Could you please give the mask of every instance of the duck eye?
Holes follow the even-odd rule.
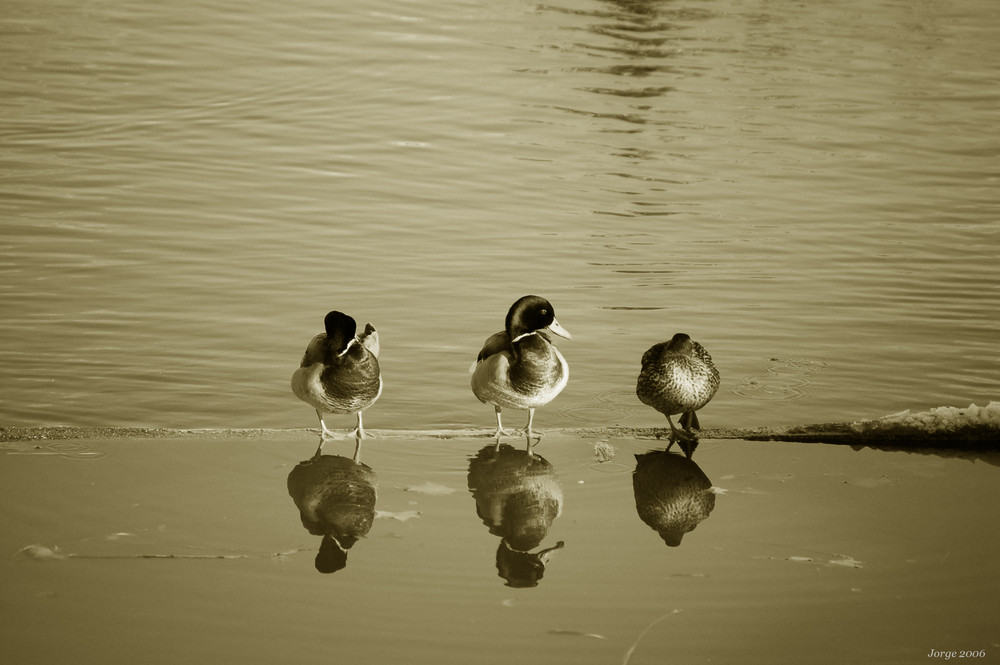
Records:
[[[543,315],[547,315],[548,314],[548,310],[543,308],[541,311],[542,316]]]

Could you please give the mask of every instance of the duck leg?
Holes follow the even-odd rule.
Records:
[[[335,434],[330,430],[326,427],[322,412],[318,409],[316,409],[316,413],[319,420],[321,426],[321,430],[320,435],[321,441],[326,438],[334,438]]]
[[[686,457],[691,458],[695,448],[697,447],[698,441],[697,435],[690,431],[684,431],[677,428],[673,423],[670,415],[666,415],[671,429],[671,433],[669,443],[666,450],[669,450],[675,442],[679,442],[680,446],[685,453]],[[682,424],[684,423],[686,414],[694,412],[686,412],[681,419]]]
[[[318,447],[310,461],[314,461],[322,456],[324,440],[321,436],[320,441]]]
[[[495,412],[497,423],[497,428],[495,432],[494,431],[494,436],[497,440],[497,444],[499,447],[499,440],[501,436],[509,436],[513,433],[509,431],[502,428],[501,417],[502,408],[499,406],[495,406]]]
[[[363,427],[362,413],[360,410],[357,414],[357,424],[355,429],[348,433],[347,438],[353,437],[359,440],[367,437],[372,438],[376,438],[375,435],[366,432]]]
[[[699,442],[698,434],[700,430],[700,425],[699,420],[695,411],[690,411],[682,414],[678,421],[689,438],[686,441],[682,439],[680,443],[682,448],[689,459],[692,457],[693,453]]]
[[[360,456],[362,444],[362,438],[359,436],[355,437],[356,445],[353,457],[353,461],[356,463],[360,463]]]
[[[692,430],[701,430],[699,420],[695,411],[689,411],[681,414],[679,419],[679,423],[683,429],[689,433],[692,433]]]
[[[533,451],[532,436],[525,431],[526,445],[526,451],[529,457],[533,457]]]
[[[524,431],[529,441],[529,446],[532,437],[536,437],[540,441],[542,437],[542,433],[535,433],[532,428],[535,409],[530,407],[528,410],[529,414],[528,417],[528,421]]]

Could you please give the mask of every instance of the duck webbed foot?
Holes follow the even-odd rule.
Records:
[[[350,430],[344,438],[349,439],[355,439],[360,440],[366,438],[377,438],[377,436],[365,430],[363,426],[361,412],[357,412],[357,424],[354,430]]]
[[[321,442],[328,438],[337,438],[337,436],[332,430],[328,429],[325,423],[322,412],[316,409],[316,413],[320,423],[320,438]]]
[[[688,433],[697,436],[693,430],[701,430],[698,417],[695,411],[683,412],[679,419],[679,423],[683,429]]]
[[[526,430],[521,432],[525,437],[526,443],[526,447],[525,449],[529,457],[534,455],[533,451],[533,447],[539,443],[541,439],[541,433],[530,433]]]
[[[497,444],[499,445],[499,439],[503,436],[511,436],[516,435],[517,431],[507,430],[502,427],[501,416],[502,408],[496,405],[495,410],[497,425],[496,431],[491,436],[497,440]]]
[[[527,439],[529,453],[532,446],[532,438],[536,439],[535,444],[540,443],[543,433],[534,431],[532,427],[533,423],[534,409],[529,407],[529,416],[527,424],[523,431],[523,432]]]
[[[698,436],[696,432],[693,428],[697,428],[698,424],[697,417],[693,412],[685,412],[680,419],[680,423],[684,429],[678,429],[673,423],[669,415],[667,417],[671,430],[667,451],[677,441],[687,457],[691,458],[698,444]]]

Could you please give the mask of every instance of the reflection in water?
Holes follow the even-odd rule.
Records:
[[[499,574],[510,587],[535,587],[542,578],[546,565],[553,552],[564,547],[561,540],[553,546],[536,552],[530,551],[540,546],[554,520],[561,514],[563,494],[552,465],[543,458],[526,450],[518,449],[506,444],[496,445],[490,444],[479,451],[469,464],[468,486],[476,502],[477,513],[493,535],[502,538],[497,551],[496,563]]]
[[[709,12],[687,9],[678,10],[657,0],[608,0],[600,10],[593,12],[552,9],[591,16],[600,20],[585,29],[591,34],[587,42],[576,46],[590,55],[603,56],[612,61],[608,65],[578,67],[576,71],[609,74],[612,78],[607,86],[588,86],[581,89],[594,93],[635,100],[625,112],[593,114],[640,125],[650,123],[655,109],[643,101],[670,93],[675,90],[672,77],[691,74],[682,70],[675,62],[683,53],[688,40],[683,32],[691,23],[711,16]]]
[[[653,451],[636,456],[637,466],[633,474],[633,486],[637,513],[642,521],[658,532],[666,544],[671,547],[679,546],[684,535],[709,516],[715,505],[715,495],[711,488],[711,482],[701,469],[693,460],[665,451]]]
[[[287,480],[288,491],[299,509],[302,524],[311,534],[324,537],[314,563],[320,573],[332,573],[345,568],[347,560],[347,552],[359,538],[366,536],[373,523],[377,490],[377,476],[373,470],[359,461],[360,439],[353,458],[322,454],[322,444],[313,457],[298,464],[290,473]]]

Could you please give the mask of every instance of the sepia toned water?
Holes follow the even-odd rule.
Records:
[[[724,378],[720,393],[702,415],[705,427],[771,425],[868,418],[905,409],[983,403],[1000,395],[998,161],[1000,154],[1000,18],[994,2],[861,3],[601,1],[529,2],[373,2],[344,9],[313,1],[77,3],[34,0],[3,5],[0,85],[0,423],[20,425],[120,425],[182,427],[315,427],[315,415],[289,393],[289,377],[327,310],[340,309],[380,329],[385,392],[365,421],[372,429],[489,426],[493,415],[468,390],[468,367],[485,337],[501,328],[508,305],[526,292],[545,295],[574,339],[560,344],[572,368],[568,389],[538,416],[539,427],[659,425],[663,417],[637,402],[633,386],[643,350],[683,330],[710,350]]]
[[[634,396],[640,357],[649,346],[684,331],[707,347],[722,375],[721,389],[699,416],[706,429],[836,422],[1000,399],[1000,9],[994,0],[795,2],[788,0],[373,1],[346,5],[315,0],[7,1],[0,19],[0,426],[97,426],[111,438],[1,442],[0,638],[18,663],[534,663],[565,664],[937,662],[933,653],[969,650],[982,663],[997,659],[997,460],[789,443],[702,440],[694,463],[662,452],[663,442],[628,437],[583,438],[580,428],[662,426],[665,419]],[[567,389],[534,417],[545,436],[530,459],[515,438],[497,450],[484,435],[495,419],[469,390],[469,365],[515,299],[530,292],[548,297],[572,339],[558,342],[571,367]],[[364,417],[374,434],[355,465],[352,442],[334,441],[314,460],[316,418],[288,386],[307,343],[333,308],[379,328],[384,393]],[[362,531],[344,569],[324,576],[313,565],[323,540],[301,506],[316,488],[350,487],[352,525]],[[203,429],[158,439],[127,438],[117,426]],[[540,556],[503,550],[505,538]],[[336,416],[331,429],[353,427],[352,416]]]
[[[385,437],[365,442],[358,465],[352,462],[353,443],[330,441],[314,460],[314,434],[287,431],[253,438],[199,434],[171,439],[0,443],[0,498],[5,512],[0,538],[0,631],[9,663],[330,663],[443,665],[534,663],[565,665],[656,665],[668,662],[754,664],[926,663],[932,650],[976,652],[963,662],[997,662],[996,600],[1000,587],[996,549],[1000,544],[996,457],[974,460],[809,444],[703,440],[693,461],[655,449],[656,441],[584,439],[564,432],[547,435],[531,460],[513,438],[496,449],[489,437]],[[339,570],[331,573],[307,497],[338,497],[327,514],[359,536]],[[597,442],[615,456],[604,463],[594,459]],[[531,548],[531,555],[512,553],[505,543]]]

